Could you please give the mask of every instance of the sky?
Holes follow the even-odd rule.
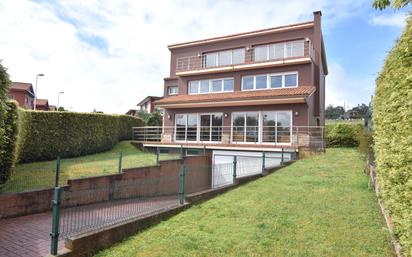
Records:
[[[362,103],[368,103],[374,91],[374,83],[388,52],[401,34],[408,13],[411,9],[376,11],[371,6],[372,0],[342,0],[338,1],[316,0],[220,0],[196,1],[172,0],[168,1],[104,0],[74,0],[62,1],[40,0],[33,1],[21,0],[1,0],[0,5],[0,58],[10,74],[12,81],[35,83],[36,74],[45,73],[38,81],[38,98],[48,98],[50,104],[57,105],[57,92],[64,91],[60,98],[60,105],[72,111],[88,112],[95,110],[111,113],[124,113],[130,109],[135,109],[138,102],[148,95],[163,95],[163,78],[169,75],[170,55],[167,45],[182,42],[272,27],[313,20],[313,11],[322,10],[322,26],[329,70],[326,80],[326,104],[352,106]]]

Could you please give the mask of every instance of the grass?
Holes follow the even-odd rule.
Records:
[[[146,153],[139,150],[132,145],[127,141],[121,141],[112,150],[100,153],[80,157],[61,160],[61,184],[66,184],[68,179],[80,178],[103,175],[118,173],[119,157],[121,151],[123,153],[122,164],[123,168],[139,167],[153,165],[156,163],[156,155],[151,153]],[[43,161],[39,162],[20,164],[16,165],[15,170],[11,178],[2,188],[0,192],[16,192],[28,190],[52,187],[54,185],[56,165],[56,161]],[[169,155],[161,154],[161,160],[168,159],[179,158],[175,155]]]
[[[362,124],[365,122],[361,119],[346,120],[338,119],[334,120],[328,119],[326,119],[325,123],[327,124],[325,125],[332,124],[342,123],[355,124]]]
[[[108,249],[99,252],[95,257],[114,256],[240,256],[355,256],[374,256],[378,257],[393,256],[388,232],[385,227],[373,191],[368,189],[368,178],[363,172],[363,162],[357,150],[340,148],[341,149],[328,149],[327,153],[299,161],[275,173],[196,206],[169,219]]]

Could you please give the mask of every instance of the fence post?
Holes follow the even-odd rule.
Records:
[[[266,165],[265,161],[266,157],[266,153],[264,151],[262,154],[262,174],[265,170]]]
[[[237,172],[237,156],[233,156],[233,184],[237,183],[236,182]]]
[[[160,156],[159,157],[160,153],[159,150],[160,152],[159,147],[157,147],[156,152],[156,165],[159,165],[160,161],[159,158]]]
[[[279,164],[283,165],[284,163],[284,148],[281,148],[281,163]]]
[[[184,151],[183,146],[182,144],[180,147],[180,158],[183,159],[184,155]]]
[[[119,156],[118,171],[120,174],[122,171],[122,164],[123,152],[121,151]]]
[[[184,161],[185,160],[181,159],[180,166],[179,174],[180,178],[180,184],[179,182],[180,187],[179,192],[179,202],[182,206],[184,203],[184,187],[185,169]]]
[[[203,145],[203,155],[206,155],[206,145]]]
[[[60,157],[57,157],[56,166],[56,172],[55,183],[54,196],[52,202],[53,207],[52,216],[52,228],[50,236],[51,236],[51,254],[53,255],[57,255],[58,251],[59,226],[60,214],[61,192],[61,188],[59,187],[60,169]]]

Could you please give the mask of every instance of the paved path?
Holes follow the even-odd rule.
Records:
[[[61,226],[63,237],[75,233],[79,233],[106,225],[114,224],[115,221],[124,220],[142,215],[158,210],[178,205],[178,200],[175,195],[174,197],[162,197],[141,199],[123,200],[106,203],[96,204],[83,207],[70,208],[62,212]],[[47,255],[50,251],[51,212],[42,213],[7,219],[0,219],[0,257],[37,257]],[[59,250],[64,249],[64,240],[62,237],[59,242]]]

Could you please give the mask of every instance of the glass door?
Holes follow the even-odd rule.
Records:
[[[201,114],[200,117],[200,141],[206,141],[208,142],[212,141],[216,142],[220,142],[222,137],[222,114]]]
[[[211,122],[210,115],[208,114],[204,114],[200,115],[200,141],[210,141],[211,137],[211,128],[210,130]]]
[[[217,142],[221,142],[222,138],[222,129],[223,121],[222,114],[212,114],[211,117],[211,121],[212,125],[211,130],[211,141]]]
[[[253,142],[255,143],[259,141],[259,113],[257,112],[247,112],[246,115],[246,135],[245,133],[246,138],[246,142]]]

